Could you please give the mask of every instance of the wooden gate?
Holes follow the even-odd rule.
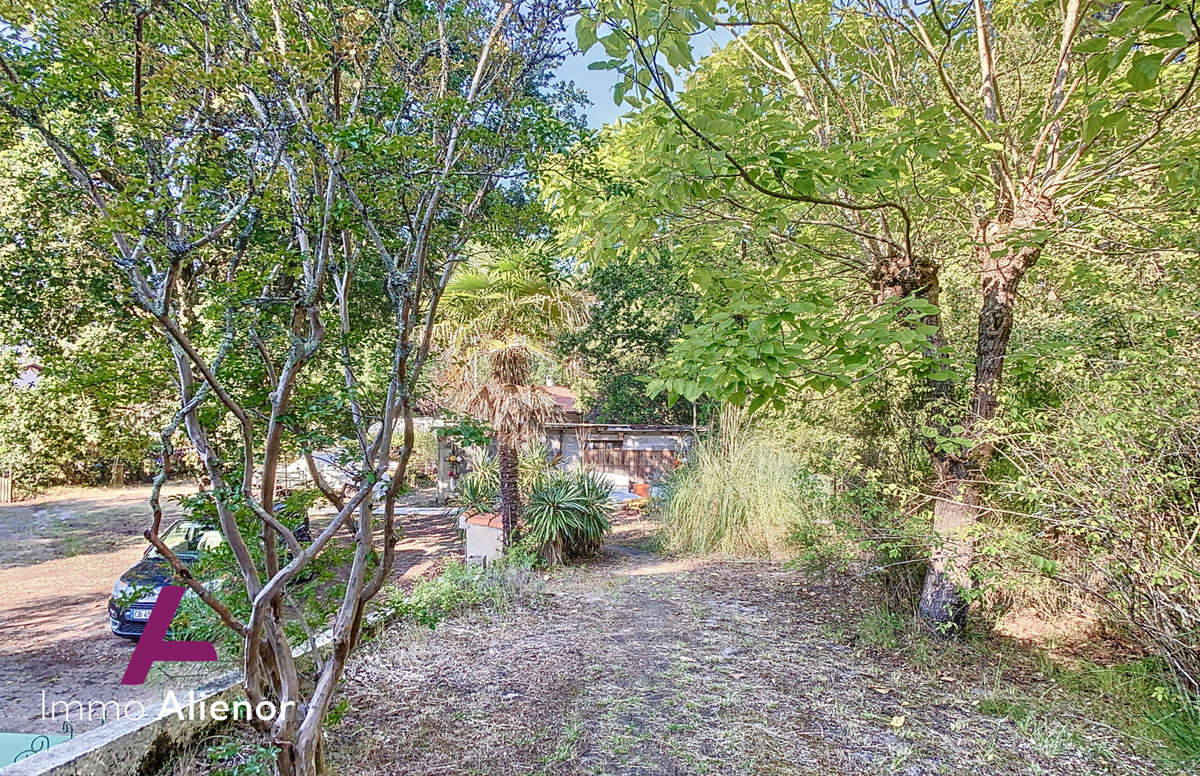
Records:
[[[674,468],[677,463],[677,451],[666,449],[629,449],[613,447],[583,449],[582,461],[584,468],[594,471],[625,476],[635,482],[651,482],[663,472]]]

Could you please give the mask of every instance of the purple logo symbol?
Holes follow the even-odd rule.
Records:
[[[122,685],[139,685],[145,682],[153,662],[206,662],[219,660],[214,645],[207,641],[166,641],[167,632],[185,592],[185,588],[180,586],[169,586],[162,588],[143,632],[137,644],[121,681]]]

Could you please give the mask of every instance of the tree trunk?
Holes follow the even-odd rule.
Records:
[[[948,635],[959,633],[966,624],[967,603],[964,593],[971,588],[970,569],[974,551],[974,533],[981,509],[980,485],[993,455],[994,445],[988,436],[987,423],[996,416],[1003,369],[1013,324],[1016,295],[1020,281],[1041,255],[1042,241],[1030,239],[1029,231],[1053,224],[1053,202],[1035,191],[1021,199],[1010,218],[980,223],[977,235],[976,258],[981,269],[983,300],[978,319],[975,373],[970,406],[961,424],[972,445],[955,453],[933,453],[937,482],[930,564],[925,578],[919,606],[919,616],[937,630]]]
[[[962,461],[940,461],[938,465],[938,481],[933,523],[934,536],[929,564],[918,607],[919,616],[938,631],[947,635],[958,632],[966,625],[967,605],[963,592],[970,588],[970,569],[974,548],[973,526],[976,522],[979,503],[979,487]]]
[[[298,740],[294,745],[282,746],[276,759],[277,763],[279,776],[320,776],[326,772],[324,757],[323,735],[318,732],[316,738],[303,743]]]
[[[517,450],[513,440],[503,437],[497,440],[497,457],[499,480],[500,510],[502,518],[503,543],[506,548],[510,546],[520,515],[520,508],[518,478],[518,463]]]

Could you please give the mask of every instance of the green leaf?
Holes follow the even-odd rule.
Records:
[[[611,57],[622,57],[627,53],[626,43],[622,36],[617,33],[612,33],[599,40],[606,53]]]
[[[596,33],[596,24],[585,16],[581,16],[577,22],[575,30],[577,41],[580,49],[582,53],[586,53],[598,40]]]
[[[1174,34],[1150,40],[1150,45],[1163,48],[1172,49],[1183,47],[1187,45],[1188,39],[1185,35],[1179,34]]]
[[[1151,88],[1156,81],[1160,70],[1163,54],[1157,53],[1136,56],[1131,65],[1127,78],[1131,87],[1138,92]]]
[[[1073,51],[1077,53],[1098,53],[1107,49],[1109,42],[1109,38],[1102,36],[1096,36],[1082,42],[1073,47]]]

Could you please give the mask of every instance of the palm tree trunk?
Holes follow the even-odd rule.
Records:
[[[497,453],[499,482],[500,510],[502,518],[503,544],[506,547],[510,546],[520,515],[521,510],[518,482],[518,471],[517,450],[514,441],[506,436],[497,439]]]

